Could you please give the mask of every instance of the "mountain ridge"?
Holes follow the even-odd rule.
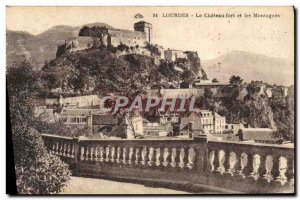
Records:
[[[6,34],[7,66],[10,66],[16,63],[22,62],[24,59],[29,60],[35,64],[37,70],[41,69],[46,61],[49,61],[55,58],[57,49],[57,47],[63,43],[67,39],[72,39],[78,36],[79,30],[84,26],[105,26],[110,28],[114,28],[106,23],[98,22],[84,24],[81,26],[57,25],[50,28],[40,33],[35,35],[25,31],[16,31],[7,29]]]
[[[247,82],[254,80],[258,80],[266,82],[272,84],[277,84],[284,85],[288,86],[293,84],[294,70],[293,64],[294,63],[282,58],[272,57],[261,54],[243,51],[230,51],[219,56],[213,59],[202,60],[202,65],[210,78],[217,78],[221,82],[227,82],[232,74],[239,75]]]

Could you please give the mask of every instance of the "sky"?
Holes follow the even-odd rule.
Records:
[[[56,25],[65,25],[76,26],[96,22],[102,22],[117,28],[133,30],[133,24],[142,19],[134,19],[135,14],[139,13],[143,15],[143,20],[153,24],[153,42],[163,46],[166,48],[197,51],[201,59],[211,59],[230,51],[244,51],[262,54],[272,57],[278,57],[293,62],[294,58],[294,19],[292,7],[7,7],[6,13],[7,29],[9,30],[26,31],[35,35],[40,33]],[[280,17],[268,18],[255,18],[253,13],[278,15]],[[224,18],[214,17],[204,17],[204,15],[225,14]],[[175,13],[178,14],[189,15],[189,17],[169,17]],[[159,17],[152,17],[155,13]],[[246,13],[252,17],[245,17]],[[241,17],[237,16],[241,13]]]

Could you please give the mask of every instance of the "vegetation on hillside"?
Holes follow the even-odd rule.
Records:
[[[251,127],[258,128],[271,128],[276,130],[274,136],[287,140],[294,141],[294,97],[291,91],[286,98],[282,97],[277,99],[273,97],[269,99],[266,93],[261,87],[262,83],[257,81],[253,81],[247,84],[243,82],[242,78],[238,76],[230,76],[229,85],[225,90],[227,95],[221,100],[215,99],[211,90],[206,88],[204,95],[200,100],[200,107],[211,110],[215,110],[221,115],[226,117],[227,123],[239,123],[246,124]],[[244,88],[246,88],[247,94],[242,95]]]
[[[41,72],[41,78],[45,93],[49,93],[50,89],[60,88],[65,92],[80,94],[85,94],[92,91],[94,94],[98,94],[100,96],[109,93],[117,93],[130,96],[145,93],[146,86],[151,87],[156,87],[160,88],[165,87],[170,87],[167,82],[174,81],[178,81],[182,79],[192,82],[196,77],[196,72],[187,68],[185,69],[183,73],[175,70],[175,64],[163,61],[158,65],[155,64],[154,58],[148,56],[136,54],[128,54],[117,56],[113,47],[108,48],[104,47],[101,47],[64,54],[51,61],[45,65]]]

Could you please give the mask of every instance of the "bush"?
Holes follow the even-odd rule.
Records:
[[[36,163],[30,166],[16,166],[16,175],[17,181],[16,179],[17,190],[19,194],[51,194],[60,192],[63,187],[66,186],[67,182],[69,179],[70,173],[68,170],[68,165],[62,162],[58,157],[53,155],[46,154],[40,158],[36,160]]]
[[[9,107],[12,126],[12,134],[15,164],[17,189],[19,194],[50,194],[59,192],[67,183],[70,173],[66,164],[61,161],[58,157],[48,154],[45,147],[41,136],[41,132],[37,130],[37,123],[33,113],[35,99],[37,94],[38,87],[36,79],[30,63],[24,63],[19,66],[9,69],[7,75],[7,86],[9,97]]]

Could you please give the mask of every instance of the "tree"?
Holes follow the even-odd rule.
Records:
[[[197,77],[195,73],[191,70],[186,69],[186,70],[183,71],[181,75],[181,79],[186,82],[190,84],[193,84],[195,81]]]
[[[212,83],[219,83],[219,81],[215,78],[213,78],[212,81]]]
[[[229,123],[239,123],[241,120],[243,116],[243,100],[239,98],[240,94],[243,89],[243,79],[241,79],[241,77],[232,75],[230,78],[228,87],[227,87],[224,89],[227,94],[225,98],[224,99],[224,107],[225,105],[227,112],[226,117]]]
[[[294,141],[294,92],[293,94],[294,87],[290,87],[288,91],[288,95],[284,98],[278,98],[277,94],[270,99],[270,105],[272,109],[274,120],[276,124],[277,128],[277,130],[274,135],[276,137],[286,140]]]
[[[14,151],[14,156],[16,172],[16,179],[18,193],[23,194],[47,194],[60,192],[69,179],[70,173],[68,169],[68,166],[55,156],[48,154],[42,140],[41,133],[37,131],[34,125],[34,114],[33,110],[35,105],[35,98],[38,93],[39,89],[37,82],[37,74],[32,70],[32,66],[27,61],[18,66],[8,69],[7,74],[7,88],[9,96],[10,112],[12,128],[12,136]]]
[[[240,76],[236,76],[234,75],[230,77],[229,83],[232,87],[233,86],[237,87],[242,85],[243,81],[243,80]]]

